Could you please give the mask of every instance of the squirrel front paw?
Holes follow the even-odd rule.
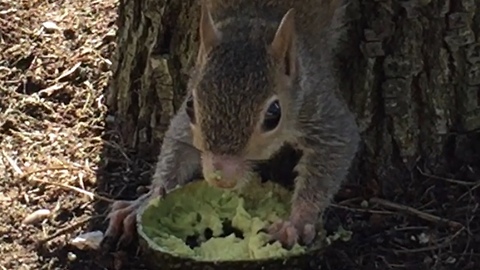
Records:
[[[109,221],[105,236],[101,244],[104,250],[110,250],[115,246],[117,248],[130,244],[135,236],[136,231],[135,227],[136,223],[136,214],[142,204],[146,201],[157,196],[163,197],[166,193],[165,189],[161,186],[153,186],[148,193],[145,193],[135,200],[129,201],[119,200],[114,202],[111,207],[111,210],[107,217]]]
[[[300,222],[293,222],[289,220],[280,220],[273,224],[268,228],[268,232],[274,240],[278,240],[285,248],[292,248],[295,244],[300,242],[306,245],[310,244],[314,240],[316,233],[315,227],[313,224]]]

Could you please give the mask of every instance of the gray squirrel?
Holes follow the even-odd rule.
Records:
[[[336,94],[338,82],[334,75],[331,56],[331,46],[336,43],[334,31],[328,30],[335,26],[334,14],[341,6],[342,0],[202,0],[199,26],[200,43],[195,67],[188,84],[187,95],[165,134],[150,191],[134,201],[115,201],[108,217],[110,221],[105,236],[110,238],[120,236],[119,242],[128,243],[135,234],[136,212],[144,201],[156,196],[162,196],[178,185],[183,185],[193,180],[196,171],[201,170],[206,181],[213,186],[225,189],[240,188],[252,175],[254,161],[267,160],[286,143],[304,153],[295,168],[297,173],[289,218],[271,225],[267,230],[273,240],[278,240],[287,248],[297,243],[310,244],[316,235],[315,224],[343,183],[358,149],[360,134],[355,118],[346,105]]]

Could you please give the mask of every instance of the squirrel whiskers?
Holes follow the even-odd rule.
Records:
[[[195,172],[201,170],[209,184],[226,189],[235,189],[245,184],[252,175],[252,165],[257,161],[268,160],[286,143],[303,153],[296,167],[295,189],[289,217],[271,226],[267,230],[272,237],[288,247],[298,242],[307,244],[312,242],[316,235],[316,223],[344,181],[358,148],[360,136],[355,118],[338,94],[338,83],[332,61],[332,50],[337,41],[337,29],[342,13],[335,13],[341,8],[342,0],[202,0],[199,27],[200,42],[196,65],[188,84],[187,97],[172,120],[163,142],[153,178],[151,197],[161,196],[160,187],[168,190],[193,180]],[[123,234],[131,234],[132,222],[127,216],[123,222]],[[121,218],[112,219],[109,228],[117,228]],[[130,204],[130,215],[134,215],[138,202]],[[116,217],[124,214],[124,209],[119,209]],[[111,229],[110,234],[118,233]]]

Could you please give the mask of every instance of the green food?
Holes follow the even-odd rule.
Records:
[[[268,234],[258,231],[279,219],[288,217],[291,193],[279,185],[272,183],[261,183],[257,181],[251,181],[248,186],[237,192],[225,191],[212,187],[204,181],[196,181],[169,193],[165,198],[152,200],[146,207],[140,218],[141,229],[145,237],[150,239],[162,251],[181,257],[189,257],[199,261],[254,260],[302,254],[306,251],[306,248],[297,244],[290,250],[284,249],[278,241],[268,244]]]

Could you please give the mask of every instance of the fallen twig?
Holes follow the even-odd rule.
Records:
[[[438,176],[434,175],[428,174],[424,172],[417,166],[417,170],[419,171],[421,175],[434,179],[441,180],[451,183],[467,186],[474,186],[480,183],[480,181],[475,182],[471,182],[459,180],[448,178]]]
[[[381,210],[364,209],[360,208],[354,208],[342,205],[336,204],[331,204],[332,207],[345,210],[354,212],[358,212],[374,214],[382,214],[387,215],[394,214],[394,212]]]
[[[23,173],[23,172],[12,158],[9,157],[6,152],[2,150],[2,154],[7,161],[15,172],[18,174],[22,175]]]
[[[409,206],[403,205],[398,204],[393,202],[378,198],[372,198],[371,200],[370,198],[370,203],[375,203],[383,206],[389,208],[402,211],[416,216],[420,218],[431,222],[438,223],[446,223],[451,227],[457,229],[463,228],[464,227],[461,223],[443,218],[427,213],[421,211]]]
[[[69,170],[80,170],[81,168],[74,167],[60,166],[50,166],[52,167],[48,167],[32,171],[24,173],[21,176],[21,178],[26,178],[30,176],[31,175],[36,174],[42,172],[50,171]]]
[[[64,228],[57,230],[55,233],[37,241],[38,244],[42,244],[47,242],[55,238],[65,234],[89,222],[93,219],[101,217],[99,216],[92,216],[94,217],[89,217],[79,221],[75,223]]]
[[[459,201],[463,199],[463,198],[469,194],[473,194],[473,190],[474,191],[478,188],[480,187],[480,182],[479,182],[471,188],[466,192],[459,197],[458,197],[457,201]]]
[[[115,200],[97,194],[86,190],[80,189],[80,188],[61,183],[51,182],[43,180],[37,179],[31,179],[31,181],[33,181],[49,185],[52,185],[61,187],[65,189],[73,190],[86,195],[92,198],[94,198],[111,203],[113,203]]]
[[[410,253],[423,252],[441,249],[449,246],[454,239],[462,232],[465,230],[465,227],[462,227],[454,234],[443,241],[442,243],[436,245],[420,248],[414,249],[396,250],[398,249],[393,250],[393,252],[398,253]]]
[[[37,170],[30,172],[24,173],[18,166],[13,159],[11,159],[3,150],[2,152],[3,156],[7,159],[13,170],[20,175],[22,179],[26,179],[30,176],[36,173],[48,171],[53,170],[78,170],[81,168],[71,167],[60,166],[54,167],[50,167]],[[80,193],[84,194],[92,198],[94,198],[111,203],[113,203],[115,200],[108,198],[86,190],[66,184],[53,182],[37,179],[30,179],[27,181],[33,181],[45,184],[50,185],[61,187],[65,189],[73,190]]]

